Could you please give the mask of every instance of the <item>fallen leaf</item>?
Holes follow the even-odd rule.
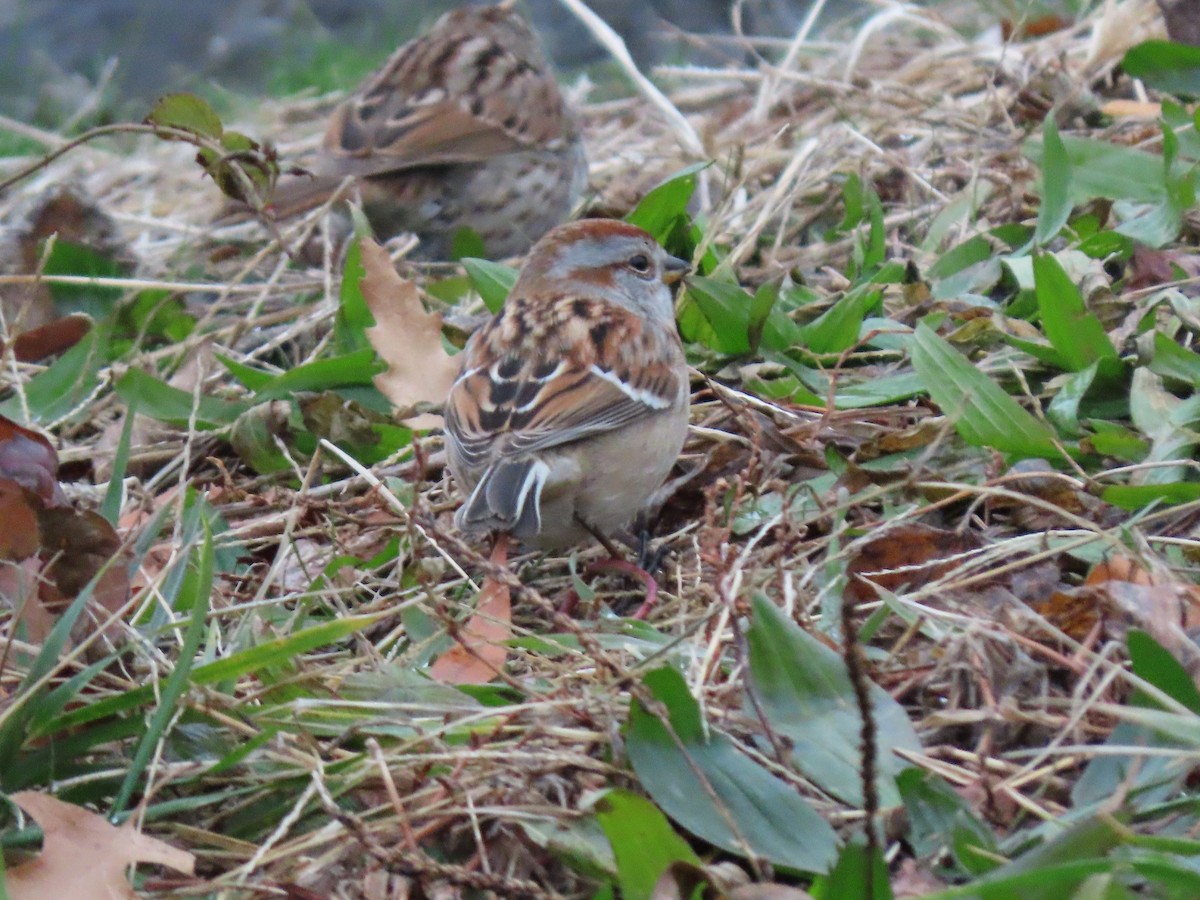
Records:
[[[12,350],[14,358],[21,362],[35,362],[65,351],[76,344],[92,329],[92,319],[85,314],[77,313],[59,318],[46,324],[23,331],[12,338]],[[0,351],[4,350],[4,343],[0,340]]]
[[[415,283],[399,276],[386,252],[370,238],[361,238],[362,263],[365,273],[361,285],[363,296],[376,324],[364,332],[378,354],[388,364],[388,369],[374,378],[375,385],[398,409],[409,409],[420,403],[444,404],[460,364],[442,347],[442,314],[425,312]],[[441,425],[441,416],[425,413],[403,420],[411,428],[431,428]]]
[[[1162,108],[1160,103],[1147,101],[1139,101],[1119,98],[1110,100],[1101,105],[1099,111],[1105,115],[1115,118],[1156,119],[1162,114]]]
[[[56,506],[65,505],[67,501],[57,481],[58,462],[57,453],[47,438],[36,432],[21,426],[4,416],[0,416],[0,477],[10,479],[35,494],[47,505]]]
[[[24,488],[15,481],[8,478],[0,477],[0,521],[5,525],[0,532],[0,561],[18,562],[35,554],[39,546],[37,514]]]
[[[47,795],[31,791],[22,791],[9,796],[40,825],[44,834],[43,850],[38,858],[9,869],[5,878],[9,900],[123,900],[136,898],[125,877],[125,867],[138,862],[160,864],[190,875],[194,872],[194,855],[135,831],[131,820],[121,827],[114,826],[97,814]]]
[[[484,581],[479,595],[475,612],[455,636],[456,644],[434,661],[430,669],[430,675],[434,680],[449,684],[483,684],[492,680],[502,669],[507,658],[508,650],[504,643],[511,637],[511,609],[510,592],[507,586],[488,577]],[[507,536],[501,533],[492,552],[491,562],[503,566],[507,556]]]
[[[846,567],[849,580],[847,591],[859,604],[876,598],[876,586],[892,592],[906,586],[913,589],[942,577],[959,562],[955,557],[980,546],[979,538],[970,533],[960,533],[909,521],[895,527],[881,529],[879,534],[861,545]]]
[[[1176,277],[1170,253],[1136,244],[1129,265],[1125,285],[1127,291],[1139,290],[1175,281]]]

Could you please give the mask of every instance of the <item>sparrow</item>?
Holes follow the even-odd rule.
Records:
[[[688,270],[688,263],[669,255],[646,231],[618,220],[586,219],[558,226],[535,243],[503,308],[470,338],[462,354],[462,368],[449,393],[445,413],[445,432],[450,470],[465,499],[454,519],[460,531],[507,533],[538,549],[555,549],[578,543],[591,535],[601,539],[628,524],[664,482],[681,451],[688,425],[689,387],[685,358],[676,328],[671,288]]]
[[[508,1],[495,6],[462,8],[443,15],[427,34],[403,45],[333,113],[313,173],[279,184],[269,209],[277,217],[290,217],[326,202],[347,177],[352,177],[366,214],[378,237],[385,239],[403,231],[415,232],[420,239],[419,254],[429,259],[449,259],[456,233],[468,226],[481,237],[487,255],[494,258],[520,254],[549,229],[567,218],[587,182],[587,166],[579,126],[557,85],[534,32]]]

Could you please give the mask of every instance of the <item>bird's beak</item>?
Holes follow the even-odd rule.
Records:
[[[690,263],[678,258],[669,255],[664,258],[662,279],[667,285],[675,284],[691,271],[691,267]]]

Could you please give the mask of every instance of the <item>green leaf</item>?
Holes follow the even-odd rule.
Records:
[[[361,282],[366,273],[361,260],[361,240],[350,240],[347,244],[339,297],[339,304],[334,321],[334,344],[339,354],[348,354],[372,347],[365,334],[366,329],[376,325],[361,290]]]
[[[761,285],[755,293],[751,302],[747,326],[747,331],[752,353],[756,352],[763,339],[764,333],[768,320],[775,308],[779,297],[779,283],[769,282]],[[784,316],[783,321],[790,323],[789,319]]]
[[[275,441],[277,436],[286,442],[289,432],[286,412],[281,413],[278,407],[287,405],[277,401],[270,401],[251,407],[238,416],[229,432],[229,441],[237,455],[257,472],[264,475],[292,471],[293,466]]]
[[[1101,493],[1101,499],[1105,502],[1122,509],[1139,510],[1153,504],[1175,505],[1192,502],[1200,498],[1200,482],[1173,482],[1171,483],[1136,485],[1115,485],[1105,488]]]
[[[1115,822],[1106,817],[1081,821],[1064,829],[1053,838],[988,873],[970,886],[978,890],[978,896],[990,899],[1019,897],[1023,900],[1059,900],[1071,896],[1070,891],[1093,871],[1085,862],[1100,857],[1121,843],[1123,832]],[[1058,866],[1064,867],[1060,875],[1050,874]],[[1100,860],[1107,867],[1111,867],[1112,861]],[[1015,893],[1019,885],[1021,893]]]
[[[187,562],[187,570],[179,600],[191,615],[172,672],[161,688],[158,704],[127,767],[126,774],[113,802],[110,815],[123,811],[131,798],[135,787],[143,776],[146,766],[176,715],[179,702],[188,686],[189,676],[207,628],[207,616],[214,575],[213,536],[205,521],[202,542]]]
[[[863,724],[842,656],[798,626],[760,593],[753,598],[751,625],[747,632],[752,687],[771,728],[790,740],[794,766],[825,791],[853,805],[862,806],[860,738]],[[894,778],[909,765],[892,751],[901,750],[919,754],[922,746],[904,709],[876,684],[868,685],[878,744],[876,789],[882,806],[895,806],[901,802]]]
[[[1200,440],[1200,434],[1184,426],[1190,406],[1165,390],[1159,377],[1146,368],[1140,367],[1134,370],[1129,392],[1129,405],[1131,421],[1152,443],[1144,462],[1161,464],[1135,472],[1132,477],[1137,483],[1163,485],[1184,481],[1189,469],[1188,464],[1195,446]]]
[[[25,386],[24,393],[32,422],[49,423],[65,416],[82,404],[99,384],[99,373],[104,363],[111,331],[109,326],[99,323],[78,343],[63,354],[45,370],[34,377]],[[24,415],[19,401],[14,396],[0,405],[0,412],[17,421],[24,421]]]
[[[839,353],[854,345],[859,337],[864,319],[880,305],[882,292],[868,283],[850,291],[818,318],[800,327],[800,340],[807,349],[816,354],[828,354]]]
[[[1114,200],[1132,200],[1145,203],[1155,203],[1166,199],[1167,191],[1163,176],[1163,159],[1159,155],[1126,146],[1088,138],[1066,136],[1061,138],[1068,157],[1072,173],[1070,189],[1072,203],[1077,206],[1097,197],[1104,197]],[[1043,155],[1042,140],[1029,140],[1024,148],[1027,155],[1041,166]]]
[[[836,864],[830,874],[815,881],[810,891],[815,900],[845,900],[870,897],[874,900],[891,900],[893,895],[889,881],[887,863],[878,852],[870,857],[862,837],[857,837],[843,847]],[[868,885],[868,872],[873,883]]]
[[[207,102],[194,94],[184,93],[175,93],[163,96],[155,104],[145,119],[147,124],[174,128],[218,140],[224,129],[220,118]]]
[[[1147,633],[1138,629],[1131,629],[1127,637],[1130,660],[1134,674],[1153,685],[1195,713],[1200,714],[1200,694],[1192,677],[1176,658]]]
[[[118,278],[131,276],[134,267],[127,262],[116,259],[89,246],[57,238],[41,269],[46,276],[70,276],[90,278]],[[58,313],[84,312],[97,321],[103,321],[116,307],[118,302],[125,292],[122,288],[89,283],[79,284],[66,284],[49,282]]]
[[[1043,128],[1042,183],[1042,203],[1039,209],[1034,235],[1035,245],[1042,246],[1058,235],[1068,220],[1072,209],[1070,188],[1072,177],[1070,162],[1055,123],[1054,114],[1045,116]]]
[[[137,403],[138,412],[172,424],[187,425],[195,409],[196,426],[203,429],[219,428],[233,423],[248,407],[247,403],[225,400],[202,393],[197,398],[190,392],[175,388],[139,369],[129,369],[114,385],[116,392],[129,404]]]
[[[370,347],[347,354],[313,361],[296,367],[276,376],[259,388],[255,400],[260,401],[285,397],[299,391],[320,391],[349,386],[370,386],[374,375],[387,368]]]
[[[747,354],[751,347],[749,335],[750,310],[754,301],[745,291],[736,285],[701,276],[694,276],[686,282],[684,293],[685,303],[695,305],[702,318],[703,327],[694,335],[685,334],[685,338],[701,342],[720,353],[731,355]]]
[[[950,849],[965,872],[977,875],[995,868],[999,851],[995,838],[988,826],[976,816],[968,804],[953,788],[937,775],[914,768],[908,768],[899,775],[896,783],[909,819],[910,828],[907,836],[921,857],[933,857],[944,849]]]
[[[647,231],[665,246],[681,217],[687,218],[687,208],[695,189],[697,173],[708,167],[711,162],[702,162],[690,165],[675,173],[645,194],[634,210],[626,216],[626,221]]]
[[[940,337],[926,323],[920,323],[914,335],[911,346],[912,363],[932,398],[953,421],[962,438],[972,445],[989,447],[1026,458],[1059,458],[1061,454],[1048,427],[1025,410],[986,375]]]
[[[1157,331],[1154,333],[1153,356],[1149,366],[1150,370],[1158,375],[1179,380],[1195,388],[1200,387],[1200,355],[1183,347],[1176,341]]]
[[[1071,371],[1080,371],[1098,362],[1108,361],[1117,362],[1118,354],[1099,320],[1087,310],[1078,287],[1053,254],[1039,253],[1032,259],[1036,294],[1044,331],[1053,346],[1066,361]]]
[[[482,238],[477,231],[467,226],[463,226],[455,231],[452,237],[449,253],[449,260],[463,260],[467,258],[485,258],[487,254],[487,249]]]
[[[738,751],[731,739],[714,729],[704,730],[698,707],[680,674],[668,667],[646,673],[643,683],[668,710],[671,731],[635,699],[626,733],[626,749],[635,772],[653,800],[680,825],[710,843],[738,855],[753,853],[783,867],[816,872],[825,871],[834,861],[838,841],[832,829],[792,787]]]
[[[595,804],[597,818],[612,847],[618,870],[618,883],[624,900],[650,900],[655,884],[669,865],[680,860],[699,865],[700,861],[687,842],[674,831],[665,816],[647,799],[629,791],[615,789],[606,792]]]
[[[475,289],[480,295],[486,307],[490,312],[495,313],[501,309],[518,276],[519,272],[511,267],[485,259],[463,258],[462,262]]]
[[[1071,438],[1079,438],[1082,433],[1078,419],[1078,412],[1080,403],[1092,385],[1099,367],[1098,361],[1088,367],[1067,377],[1062,383],[1057,393],[1046,410],[1046,416],[1058,429],[1064,435]]]
[[[218,360],[239,382],[252,391],[258,391],[263,389],[274,381],[279,375],[239,363],[219,353],[213,354]]]
[[[1121,66],[1128,75],[1140,79],[1154,89],[1177,96],[1200,97],[1200,47],[1163,40],[1148,40],[1127,50]]]

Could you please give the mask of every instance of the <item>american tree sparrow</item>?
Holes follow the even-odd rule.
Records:
[[[271,205],[277,216],[295,215],[326,201],[347,176],[353,176],[368,218],[381,239],[412,230],[421,238],[420,254],[430,258],[448,258],[455,233],[465,226],[477,231],[489,256],[507,256],[525,251],[537,238],[567,217],[587,182],[587,166],[578,124],[561,94],[534,32],[508,2],[488,7],[466,7],[443,15],[428,33],[400,47],[332,116],[312,178],[300,177],[279,185]]]
[[[667,254],[645,230],[617,220],[587,219],[559,226],[535,244],[502,310],[469,340],[446,406],[446,437],[450,468],[466,499],[455,518],[458,528],[471,532],[505,532],[541,549],[564,547],[592,535],[601,536],[627,525],[666,478],[683,445],[688,422],[689,390],[685,359],[676,329],[670,287],[689,269],[686,263]]]

